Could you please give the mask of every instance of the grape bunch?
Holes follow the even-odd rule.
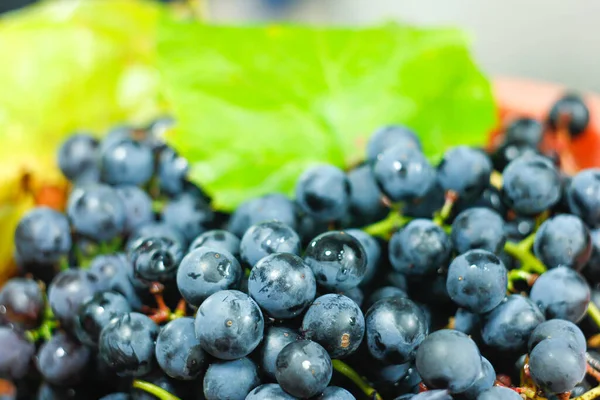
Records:
[[[345,171],[333,165],[315,164],[298,177],[293,198],[275,192],[245,201],[230,215],[214,209],[209,195],[188,179],[189,163],[163,141],[161,133],[174,121],[161,118],[146,128],[116,127],[100,141],[87,132],[74,133],[58,150],[59,167],[72,184],[65,213],[41,206],[24,215],[14,233],[15,256],[21,272],[0,289],[0,399],[150,399],[263,400],[296,399],[347,400],[489,400],[594,399],[600,394],[600,169],[587,169],[570,176],[563,167],[569,155],[546,146],[548,137],[574,142],[589,124],[589,112],[580,97],[568,94],[552,107],[545,122],[521,117],[507,126],[498,145],[489,149],[460,146],[448,149],[435,166],[425,154],[418,136],[406,126],[392,125],[376,130],[366,146],[365,161]]]

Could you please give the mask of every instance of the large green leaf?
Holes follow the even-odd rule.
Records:
[[[274,191],[290,193],[299,174],[310,164],[328,162],[341,166],[351,165],[362,158],[367,137],[373,130],[386,123],[404,123],[418,131],[428,155],[437,155],[449,146],[460,143],[479,144],[484,142],[486,133],[495,123],[495,112],[490,85],[469,57],[465,35],[455,29],[420,29],[392,24],[379,27],[363,29],[274,26],[243,27],[209,26],[191,22],[175,22],[171,20],[163,23],[159,32],[158,60],[168,97],[178,122],[178,126],[169,139],[180,153],[193,161],[191,176],[214,196],[217,208],[230,210],[247,198]]]

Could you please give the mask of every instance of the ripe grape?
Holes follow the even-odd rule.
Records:
[[[460,197],[469,199],[478,197],[489,184],[492,168],[492,164],[488,157],[483,151],[466,146],[457,146],[446,151],[442,160],[437,168],[438,181],[442,187],[444,191],[451,191],[455,193]]]
[[[75,133],[70,136],[63,142],[59,148],[57,157],[58,159],[58,166],[67,179],[78,184],[98,182],[100,175],[100,171],[98,161],[98,152],[99,142],[91,135],[87,133]]]
[[[186,242],[189,243],[199,235],[210,229],[214,219],[214,213],[208,204],[201,199],[198,199],[188,194],[183,194],[169,202],[162,211],[162,219],[164,223],[172,227],[182,234]]]
[[[325,349],[315,342],[308,340],[298,340],[287,345],[282,349],[277,358],[276,363],[276,377],[277,381],[286,392],[294,396],[302,398],[306,398],[314,396],[322,392],[328,385],[331,379],[333,370],[331,360]]]
[[[553,268],[560,266],[566,266],[579,271],[583,268],[591,256],[592,248],[590,232],[581,219],[573,215],[560,214],[545,221],[538,229],[536,233],[533,249],[535,254],[546,267]]]
[[[180,194],[184,189],[184,183],[189,170],[189,164],[187,160],[177,154],[175,150],[170,147],[166,146],[160,150],[157,163],[157,173],[160,189],[167,194],[173,196]]]
[[[155,355],[158,363],[161,368],[167,375],[180,380],[192,380],[198,377],[202,371],[207,357],[195,335],[194,318],[179,318],[169,322],[161,329],[156,341]]]
[[[26,329],[31,329],[37,326],[44,311],[45,301],[43,293],[39,283],[31,279],[15,277],[8,281],[0,290],[0,323],[7,322],[20,326]]]
[[[508,125],[505,131],[504,141],[507,143],[522,143],[534,148],[538,147],[542,139],[544,132],[544,126],[537,120],[532,118],[525,117],[521,118],[517,118]]]
[[[529,370],[532,378],[536,384],[549,394],[555,394],[571,391],[577,384],[583,380],[586,370],[586,363],[585,354],[570,341],[560,338],[551,338],[543,340],[534,347],[530,354],[529,363]]]
[[[356,400],[356,398],[349,392],[343,388],[335,386],[329,386],[324,390],[322,394],[316,397],[315,400]]]
[[[96,346],[102,329],[113,319],[127,313],[131,313],[131,308],[126,298],[117,292],[107,291],[97,293],[92,297],[82,304],[75,319],[75,332],[78,339],[83,343],[89,346]]]
[[[264,373],[265,373],[271,378],[275,379],[276,363],[276,359],[280,352],[286,345],[299,339],[300,335],[293,329],[281,326],[271,326],[266,329],[260,350],[260,365]]]
[[[331,221],[339,219],[344,216],[349,206],[350,200],[350,184],[344,172],[336,167],[329,165],[320,165],[306,170],[300,177],[297,182],[295,192],[297,202],[302,210],[317,220],[327,221]]]
[[[188,252],[200,247],[210,247],[219,250],[223,250],[231,254],[236,257],[239,257],[240,247],[240,239],[236,236],[228,231],[219,229],[215,229],[203,233],[193,240],[189,247]]]
[[[578,216],[589,226],[596,228],[600,227],[600,168],[593,168],[581,171],[573,177],[567,189],[567,197],[569,206],[572,213]]]
[[[98,280],[96,276],[87,271],[78,269],[72,269],[63,271],[56,276],[48,287],[48,303],[57,319],[66,327],[72,327],[80,307],[87,299],[92,297],[98,290],[97,284]]]
[[[481,371],[479,375],[473,384],[465,391],[460,394],[460,396],[464,396],[465,399],[470,400],[476,400],[481,393],[494,386],[496,379],[496,374],[492,365],[485,357],[481,357],[482,364]]]
[[[366,271],[360,285],[364,286],[371,282],[377,272],[381,259],[381,245],[375,238],[362,230],[358,229],[347,229],[345,232],[357,239],[362,246],[366,256]]]
[[[248,358],[244,357],[236,360],[216,362],[210,365],[205,373],[203,381],[204,395],[207,400],[219,400],[223,399],[240,400],[244,400],[250,391],[258,386],[261,382],[256,364]]]
[[[228,225],[228,231],[241,238],[246,231],[251,226],[264,221],[277,220],[287,225],[295,230],[297,224],[296,207],[292,201],[284,195],[275,193],[249,200],[240,205],[231,216]]]
[[[579,135],[587,128],[590,118],[589,110],[582,98],[578,95],[574,93],[567,93],[552,105],[548,118],[548,124],[555,130],[561,127],[561,117],[566,116],[566,127],[571,136],[575,137]]]
[[[179,242],[163,237],[158,237],[145,239],[137,246],[129,252],[128,257],[133,266],[135,277],[146,281],[155,282],[166,282],[174,280],[177,274],[177,270],[183,258],[184,251]]]
[[[421,144],[418,137],[412,130],[405,126],[399,125],[388,125],[380,128],[372,134],[367,144],[366,155],[367,160],[373,163],[379,158],[384,151],[393,146],[400,146],[414,149],[421,150]]]
[[[281,222],[277,221],[265,221],[251,226],[243,235],[240,246],[240,254],[242,261],[252,267],[261,259],[269,254],[278,253],[291,253],[299,256],[301,249],[301,241],[299,236],[292,228]]]
[[[489,208],[477,207],[470,208],[460,213],[453,221],[452,226],[451,238],[454,249],[460,254],[473,249],[482,249],[497,254],[503,249],[506,239],[504,231],[504,221],[500,215]]]
[[[249,393],[245,400],[295,400],[296,398],[290,395],[283,390],[280,385],[271,383],[269,384],[264,384],[257,387]]]
[[[561,319],[552,319],[539,324],[533,331],[529,339],[528,346],[529,352],[531,352],[535,346],[543,340],[551,338],[560,338],[569,341],[578,349],[582,352],[585,352],[587,347],[585,337],[579,327],[572,322]]]
[[[490,388],[479,394],[477,398],[479,400],[522,400],[522,397],[515,391],[509,388],[498,386],[494,386]]]
[[[383,195],[380,190],[375,180],[372,169],[370,165],[364,164],[348,172],[347,176],[350,187],[350,194],[348,214],[353,226],[362,226],[379,221],[385,217],[388,211],[382,200]]]
[[[30,363],[36,351],[35,345],[25,338],[22,333],[7,326],[0,326],[0,376],[13,380],[24,378],[28,374]]]
[[[152,200],[148,194],[137,186],[129,185],[115,187],[116,192],[120,197],[125,207],[126,213],[124,230],[126,233],[130,233],[136,230],[140,226],[154,220],[154,214],[152,206]]]
[[[64,333],[55,333],[52,337],[40,347],[36,359],[36,364],[39,371],[45,380],[51,384],[60,385],[71,385],[79,382],[83,377],[89,364],[91,357],[91,352],[89,348]]]
[[[148,182],[152,176],[154,169],[154,157],[151,149],[143,144],[129,138],[122,138],[119,140],[115,140],[110,143],[103,143],[100,150],[101,179],[105,182],[112,185],[142,185]]]
[[[26,213],[19,222],[15,230],[14,239],[16,250],[22,262],[49,264],[59,261],[61,257],[67,255],[72,245],[69,223],[66,217],[62,214],[56,211],[46,207],[36,207]]]

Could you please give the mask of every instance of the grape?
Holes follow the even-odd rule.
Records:
[[[539,324],[532,333],[529,339],[528,346],[529,352],[531,352],[535,346],[543,340],[551,338],[558,338],[569,341],[577,349],[582,352],[585,352],[587,347],[585,337],[579,327],[572,322],[560,319],[552,319]]]
[[[151,149],[134,140],[126,138],[122,138],[111,143],[103,144],[100,151],[101,169],[101,177],[104,182],[113,185],[142,185],[148,182],[152,176],[154,171],[154,158]]]
[[[491,156],[493,164],[495,170],[503,172],[508,165],[515,160],[521,157],[539,155],[537,148],[523,142],[512,142],[504,141],[494,152]]]
[[[305,252],[304,260],[312,269],[318,284],[330,290],[346,290],[357,286],[362,280],[366,273],[366,254],[360,242],[352,236],[342,231],[331,231],[322,234],[313,239],[309,244]]]
[[[506,217],[508,210],[502,199],[501,191],[494,186],[488,185],[479,197],[474,199],[458,199],[453,208],[454,214],[458,214],[466,210],[474,208],[484,208],[495,212],[502,217]],[[436,210],[438,210],[443,206],[439,205]]]
[[[566,266],[579,271],[585,266],[591,255],[592,247],[590,234],[588,229],[580,218],[576,216],[563,214],[555,216],[545,221],[538,229],[536,233],[533,249],[535,254],[546,267],[553,268],[560,266]]]
[[[296,398],[284,392],[280,385],[276,384],[264,384],[259,386],[253,390],[249,393],[245,400],[292,400],[296,399]]]
[[[98,151],[99,143],[97,139],[86,133],[77,133],[72,135],[62,143],[58,151],[58,164],[60,169],[66,178],[79,184],[97,182],[100,176],[100,171],[98,163]]]
[[[107,395],[100,398],[100,400],[129,400],[130,398],[129,394],[121,392],[116,392],[118,393],[112,393]]]
[[[377,365],[377,373],[378,379],[382,381],[385,384],[394,385],[406,377],[413,364],[410,362],[406,363],[400,364],[390,364],[392,365],[385,364]]]
[[[367,301],[364,308],[368,310],[371,306],[380,300],[385,298],[398,297],[405,298],[409,298],[408,294],[403,290],[394,286],[384,286],[379,288],[372,292]]]
[[[544,322],[544,316],[535,303],[528,298],[520,295],[510,295],[503,300],[498,306],[489,313],[484,316],[482,331],[482,338],[485,344],[501,351],[524,351],[530,336],[533,331],[540,323]]]
[[[582,273],[587,279],[591,283],[600,283],[600,229],[592,229],[590,231],[591,245],[592,249],[590,257],[586,265],[583,269]]]
[[[126,212],[124,232],[130,233],[136,230],[140,226],[154,220],[154,214],[152,206],[152,200],[149,195],[137,186],[127,185],[115,188],[116,192],[120,197],[125,207]]]
[[[580,217],[588,225],[594,228],[600,227],[600,168],[593,168],[581,171],[573,177],[567,189],[567,197],[569,206],[572,213]]]
[[[364,317],[358,305],[348,297],[336,294],[327,294],[317,298],[306,312],[302,321],[301,331],[305,338],[316,342],[325,348],[332,358],[344,358],[357,350],[363,339],[365,332],[365,322]]]
[[[207,400],[219,400],[223,399],[238,400],[244,400],[251,390],[259,386],[261,382],[258,373],[257,366],[249,359],[245,357],[231,361],[222,361],[211,364],[207,370],[203,380],[204,394]]]
[[[557,267],[541,275],[535,282],[532,287],[530,294],[531,300],[536,303],[548,319],[557,318],[568,320],[577,324],[585,315],[590,299],[590,287],[582,276],[572,269],[565,267]]]
[[[427,390],[412,396],[411,399],[418,400],[452,400],[452,395],[451,397],[447,390]]]
[[[190,195],[183,195],[171,200],[164,208],[162,212],[162,218],[164,222],[174,228],[183,235],[184,239],[188,243],[194,239],[199,235],[210,229],[214,219],[214,214],[207,203]]]
[[[389,285],[394,286],[406,292],[408,291],[408,281],[406,275],[403,274],[399,272],[394,271],[390,271],[386,276],[386,280]]]
[[[350,183],[344,172],[338,168],[331,165],[319,165],[311,168],[305,171],[297,181],[295,190],[296,200],[302,210],[317,220],[326,221],[331,221],[339,219],[344,216],[349,206],[350,200]]]
[[[502,192],[505,202],[518,213],[525,215],[535,215],[555,205],[560,200],[560,181],[558,173],[550,161],[540,156],[521,156],[510,163],[503,172],[503,181]]]
[[[61,257],[67,255],[71,245],[70,227],[67,218],[62,214],[56,211],[46,207],[36,207],[26,213],[19,222],[15,230],[14,239],[16,250],[22,262],[49,264],[59,261]]]
[[[75,231],[79,234],[96,241],[107,241],[116,237],[124,232],[126,219],[126,209],[120,197],[114,189],[105,185],[94,185],[74,189],[68,200],[67,209],[67,214]]]
[[[242,269],[236,258],[229,252],[210,247],[199,247],[186,255],[179,265],[177,272],[177,287],[183,298],[190,304],[197,307],[209,296],[221,290],[230,289],[236,289],[239,285],[242,275]]]
[[[497,254],[504,248],[506,237],[504,233],[504,222],[501,216],[494,211],[487,208],[479,207],[475,207],[466,210],[460,213],[455,219],[452,224],[451,238],[454,249],[460,254],[473,249],[482,249]]]
[[[276,377],[277,381],[286,392],[294,396],[302,398],[312,397],[322,392],[328,385],[331,379],[333,370],[331,360],[325,349],[315,342],[308,340],[298,340],[287,345],[282,349],[277,358],[276,365]]]
[[[292,228],[281,222],[277,221],[266,221],[251,226],[244,234],[241,241],[240,250],[240,254],[242,261],[253,267],[259,260],[268,255],[274,253],[291,253],[299,256],[301,249],[301,241],[298,235]]]
[[[395,233],[390,240],[389,247],[389,256],[390,262],[395,270],[411,276],[421,276],[433,273],[442,266],[448,263],[451,251],[451,244],[450,239],[443,229],[430,220],[424,219],[416,219],[412,221],[401,230]]]
[[[51,338],[41,346],[36,358],[36,364],[39,371],[45,380],[51,384],[60,385],[69,385],[77,383],[82,379],[92,355],[89,349],[66,334],[58,332],[53,334]]]
[[[420,307],[409,299],[394,297],[380,300],[369,309],[366,315],[366,332],[368,348],[372,356],[378,360],[396,364],[404,363],[414,359],[417,349],[428,333],[428,325],[425,315]]]
[[[87,299],[92,297],[98,291],[97,282],[97,277],[87,271],[76,269],[71,269],[60,272],[53,280],[48,288],[48,302],[56,318],[60,320],[65,327],[72,327],[80,307]]]
[[[78,339],[83,343],[89,346],[93,346],[97,345],[101,330],[113,319],[121,315],[131,312],[131,308],[126,298],[122,295],[118,293],[110,291],[98,292],[91,298],[82,304],[75,319],[75,332]]]
[[[567,93],[562,97],[552,106],[548,118],[548,123],[552,129],[559,129],[561,126],[561,117],[566,116],[566,127],[571,136],[575,137],[582,133],[587,127],[590,119],[589,110],[583,100],[579,95],[572,93]]]
[[[495,308],[504,299],[508,280],[506,268],[500,259],[488,250],[470,250],[454,259],[449,267],[446,286],[450,297],[459,306],[477,314],[485,313]]]
[[[124,296],[134,311],[140,311],[142,308],[142,302],[140,298],[129,274],[128,270],[133,270],[133,266],[129,265],[124,268],[120,268],[116,270],[114,275],[109,279],[106,290],[111,290]],[[130,275],[134,275],[132,271]]]
[[[197,378],[202,371],[204,367],[206,356],[195,334],[194,323],[194,318],[179,318],[169,322],[162,328],[156,341],[155,355],[158,363],[161,368],[167,375],[180,380],[191,380]]]
[[[252,298],[241,292],[234,290],[224,290],[216,293],[207,298],[198,309],[195,321],[195,331],[203,349],[215,357],[225,360],[230,360],[248,356],[258,345],[263,338],[264,320],[259,307]]]
[[[280,352],[286,345],[299,339],[299,334],[293,329],[281,326],[271,326],[266,329],[260,351],[260,365],[264,373],[265,373],[271,378],[275,379],[276,363],[276,359]]]
[[[406,147],[398,145],[387,149],[380,155],[374,165],[373,169],[375,178],[381,190],[388,198],[394,202],[409,201],[423,197],[427,194],[430,188],[436,184],[436,171],[430,164],[425,157],[418,149]]]
[[[497,386],[493,386],[478,395],[477,400],[523,400],[521,396],[515,391],[509,388],[505,387]]]
[[[7,326],[0,326],[0,377],[6,378],[14,380],[20,379],[25,377],[29,370],[30,362],[36,351],[34,344],[27,340],[23,334],[18,331],[14,330]]]
[[[160,189],[167,194],[173,196],[180,194],[184,189],[184,183],[189,170],[189,164],[187,160],[176,153],[171,147],[166,146],[160,150],[157,163],[157,173]]]
[[[544,133],[544,127],[540,122],[532,118],[523,117],[516,119],[509,124],[505,131],[504,141],[507,143],[522,143],[535,148],[539,146],[542,140]]]
[[[349,392],[343,388],[335,386],[330,386],[325,389],[321,395],[315,398],[315,400],[356,400],[356,398]]]
[[[415,218],[431,218],[436,212],[442,208],[445,202],[445,194],[440,184],[437,181],[427,192],[423,197],[409,201],[404,203],[402,210],[403,215]]]
[[[158,238],[167,238],[174,242],[178,242],[183,248],[186,242],[183,235],[179,231],[178,229],[168,225],[163,222],[150,222],[142,225],[131,234],[126,246],[126,250],[129,252],[138,247],[140,243],[149,238],[155,237]]]
[[[450,393],[462,393],[475,383],[482,373],[482,359],[476,344],[466,334],[454,330],[442,329],[428,335],[419,347],[416,353],[416,366],[425,384],[431,388],[448,389]]]
[[[399,125],[388,125],[380,128],[371,135],[368,142],[366,151],[367,155],[367,160],[373,163],[381,156],[384,151],[391,147],[398,146],[419,150],[421,150],[421,145],[418,137],[412,130],[407,127]]]
[[[468,311],[460,307],[456,312],[454,319],[454,329],[469,335],[473,334],[480,324],[481,320],[481,316],[477,314]]]
[[[571,391],[577,384],[583,380],[586,372],[586,363],[585,354],[571,342],[567,340],[559,338],[552,338],[543,340],[534,347],[530,354],[529,363],[529,370],[532,378],[536,384],[549,394],[556,394]]]
[[[366,256],[366,271],[360,285],[364,286],[372,281],[378,269],[378,266],[381,260],[381,247],[378,241],[373,237],[367,233],[359,229],[347,229],[345,232],[357,239],[362,246]]]
[[[15,277],[9,280],[0,290],[0,322],[9,322],[17,325],[25,329],[31,329],[37,326],[44,311],[45,303],[44,296],[40,284],[31,279]]]
[[[231,254],[235,257],[239,257],[240,245],[240,239],[236,236],[229,232],[224,230],[217,229],[205,232],[193,240],[189,247],[189,252],[200,247],[210,247],[219,250],[223,250]]]
[[[457,146],[446,151],[442,160],[437,168],[438,181],[442,187],[444,191],[452,191],[460,197],[469,198],[473,198],[478,197],[489,184],[492,168],[492,164],[487,155],[481,150],[465,146]]]
[[[97,286],[99,290],[104,291],[109,289],[110,282],[113,277],[121,271],[125,271],[127,268],[131,268],[125,254],[121,253],[115,254],[102,254],[95,257],[91,262],[89,268],[89,272],[97,277]]]
[[[285,196],[281,194],[269,194],[243,203],[237,208],[231,217],[228,224],[228,230],[238,237],[242,237],[246,230],[251,226],[264,221],[277,220],[295,229],[297,223],[295,206],[293,202]]]
[[[144,240],[127,255],[133,266],[135,277],[152,282],[166,282],[174,280],[177,274],[177,270],[182,260],[184,253],[180,243],[164,237],[157,237]]]
[[[275,318],[280,318],[284,319],[293,318],[301,314],[315,298],[316,290],[316,282],[312,271],[299,256],[288,253],[275,253],[262,258],[251,270],[248,283],[248,292],[252,297],[266,313]]]
[[[485,357],[481,357],[482,363],[481,371],[479,375],[473,384],[464,392],[460,393],[460,396],[462,396],[467,400],[475,400],[478,398],[479,394],[494,386],[496,378],[496,374],[492,365]]]
[[[106,363],[120,376],[130,376],[137,377],[145,375],[151,371],[154,364],[155,342],[159,332],[158,326],[147,316],[135,312],[122,315],[114,319],[102,329],[99,340],[99,354]]]
[[[350,187],[350,194],[348,214],[354,226],[359,226],[367,225],[379,221],[385,217],[388,211],[382,200],[383,195],[379,189],[376,182],[370,165],[364,164],[348,172],[347,176]]]

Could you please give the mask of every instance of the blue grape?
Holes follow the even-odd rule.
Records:
[[[157,175],[160,189],[165,193],[172,196],[180,194],[184,189],[184,185],[189,169],[189,164],[187,160],[176,153],[171,147],[166,146],[160,150],[157,162]]]
[[[368,310],[371,306],[380,300],[385,298],[398,297],[405,298],[409,298],[408,294],[403,290],[394,286],[384,286],[379,288],[372,292],[367,301],[364,308]]]
[[[301,249],[301,241],[297,233],[290,226],[278,221],[266,221],[251,226],[243,235],[240,246],[240,254],[242,261],[253,267],[260,259],[270,254],[277,253],[291,253],[299,256]]]
[[[92,297],[98,291],[97,282],[97,277],[87,271],[76,269],[70,269],[61,272],[53,279],[48,288],[48,303],[52,310],[55,317],[60,320],[64,327],[72,327],[80,307],[87,299]]]
[[[126,212],[125,225],[124,229],[126,233],[130,233],[136,230],[140,226],[154,220],[154,214],[152,204],[152,200],[148,194],[137,186],[127,185],[115,188],[116,192],[120,197],[125,207]]]
[[[101,170],[101,177],[104,182],[113,185],[141,185],[147,183],[153,175],[154,169],[154,159],[152,151],[150,148],[134,140],[126,138],[122,138],[111,143],[103,145],[100,150]]]
[[[530,354],[529,363],[529,371],[534,382],[548,394],[555,394],[571,391],[578,383],[582,381],[586,373],[586,361],[585,354],[570,341],[560,338],[552,338],[543,340],[534,347]]]
[[[540,144],[544,134],[544,127],[540,122],[532,118],[523,117],[521,118],[517,118],[508,125],[504,133],[504,141],[508,143],[523,143],[536,149]]]
[[[481,371],[474,383],[464,392],[459,395],[463,396],[467,400],[476,400],[481,393],[494,386],[496,378],[496,374],[494,369],[491,363],[485,358],[481,357],[482,364]]]
[[[394,286],[406,292],[408,291],[408,282],[407,277],[405,274],[391,270],[386,276],[386,281],[389,285]]]
[[[460,307],[456,312],[454,319],[454,329],[469,335],[473,334],[480,324],[481,320],[481,316],[477,314],[468,311]]]
[[[231,217],[228,224],[228,230],[238,237],[242,237],[246,230],[251,226],[264,221],[276,220],[282,222],[295,229],[297,225],[296,209],[293,201],[281,194],[274,193],[253,199],[239,205]]]
[[[68,385],[78,383],[83,377],[92,355],[88,347],[83,345],[64,333],[54,333],[52,337],[40,347],[36,359],[36,364],[40,373],[47,382],[57,385]]]
[[[205,300],[199,308],[195,320],[195,328],[196,334],[204,350],[215,357],[225,360],[237,359],[248,355],[258,346],[263,337],[264,319],[259,307],[253,299],[244,293],[234,290],[223,290],[212,295]]]
[[[129,394],[122,392],[114,392],[116,393],[111,393],[100,398],[100,400],[130,400],[130,398]]]
[[[567,190],[567,197],[570,211],[581,218],[586,224],[594,228],[600,227],[600,168],[592,168],[581,171],[572,178]]]
[[[528,348],[530,353],[542,340],[553,338],[559,338],[570,342],[580,351],[585,353],[587,346],[585,337],[579,327],[572,322],[560,319],[551,319],[538,325],[532,333],[528,342]]]
[[[83,343],[89,346],[93,346],[97,345],[101,330],[113,319],[127,313],[131,312],[131,307],[125,297],[118,293],[110,291],[106,291],[97,293],[92,297],[82,304],[75,318],[75,332],[78,339]]]
[[[16,277],[8,280],[0,290],[0,324],[7,322],[26,329],[32,329],[37,327],[44,311],[45,303],[44,295],[39,283],[32,279]]]
[[[600,229],[592,229],[590,231],[591,245],[592,249],[590,257],[587,263],[584,267],[582,272],[588,281],[593,284],[600,283]]]
[[[296,184],[295,193],[297,203],[303,211],[318,220],[325,221],[333,221],[339,219],[344,216],[349,206],[350,200],[350,183],[344,172],[338,168],[331,165],[320,165],[308,169],[301,175]]]
[[[367,160],[373,163],[381,156],[384,151],[391,147],[400,146],[417,150],[421,150],[421,144],[416,134],[408,127],[400,125],[388,125],[380,128],[372,134],[368,141],[366,150]]]
[[[35,345],[28,340],[22,333],[7,326],[0,326],[0,377],[16,380],[23,378],[28,374],[30,363],[36,351]]]
[[[325,221],[319,221],[315,219],[309,215],[301,212],[301,210],[298,210],[299,214],[298,215],[297,232],[304,242],[305,242],[329,230],[330,224]]]
[[[197,378],[202,371],[207,357],[200,344],[199,340],[196,338],[193,318],[188,317],[186,318],[179,318],[169,322],[161,329],[156,341],[155,354],[157,362],[163,371],[168,375],[173,378],[181,380],[191,380]]]
[[[405,202],[402,209],[403,215],[414,218],[432,218],[435,213],[443,207],[445,200],[445,194],[440,184],[437,181],[425,194],[423,197]]]
[[[548,123],[551,128],[556,130],[562,128],[562,118],[567,117],[565,127],[573,138],[584,132],[590,122],[590,113],[588,108],[582,98],[578,95],[574,93],[567,93],[554,103],[550,111],[548,118]]]
[[[156,238],[149,238],[143,241],[128,254],[128,258],[132,264],[135,277],[150,282],[168,282],[176,279],[177,271],[183,257],[184,251],[180,243],[164,237],[158,237]]]
[[[531,334],[536,327],[545,320],[544,315],[533,301],[526,297],[519,295],[510,295],[503,300],[498,306],[489,313],[484,316],[484,321],[481,333],[484,343],[501,351],[506,351],[521,352],[525,350],[528,341]]]
[[[214,214],[209,205],[202,200],[195,198],[190,195],[181,195],[168,203],[164,208],[162,212],[162,218],[164,222],[174,228],[183,235],[188,244],[199,235],[210,229],[210,227],[214,220]]]
[[[325,348],[332,358],[344,358],[356,351],[362,342],[365,332],[365,319],[358,305],[348,297],[337,294],[327,294],[317,298],[306,312],[302,320],[301,331],[305,338],[316,342]]]
[[[481,150],[465,146],[457,146],[446,151],[442,160],[437,168],[438,181],[442,187],[444,191],[451,191],[457,194],[461,198],[477,198],[489,184],[491,172],[493,167],[491,162],[487,155]]]
[[[316,282],[312,271],[299,256],[288,253],[275,253],[262,258],[251,270],[248,283],[248,292],[252,297],[267,314],[275,318],[293,318],[301,314],[315,298],[316,290]]]
[[[408,363],[398,364],[386,364],[378,365],[376,373],[377,373],[378,380],[387,385],[394,385],[404,379],[408,375],[409,371],[413,365],[413,363],[409,362]]]
[[[16,228],[14,235],[14,241],[17,252],[21,261],[26,263],[30,262],[34,263],[51,264],[60,260],[60,258],[67,255],[72,245],[69,223],[65,215],[46,207],[36,207],[25,214],[20,220]]]
[[[461,307],[478,314],[487,312],[498,306],[505,296],[508,281],[506,268],[500,259],[489,251],[476,249],[468,251],[460,255],[453,260],[448,270],[446,285],[450,298]]]
[[[99,150],[103,151],[114,145],[127,140],[131,140],[135,134],[133,127],[126,125],[118,125],[111,128],[105,135],[100,143]]]
[[[352,300],[361,308],[364,300],[364,293],[360,286],[343,291],[338,293],[346,296]]]
[[[85,133],[77,133],[71,135],[63,142],[59,148],[57,157],[58,161],[58,165],[64,176],[71,181],[80,184],[95,182],[99,180],[100,176],[99,159],[98,150],[99,144],[98,140],[89,134]]]
[[[344,231],[358,240],[362,246],[366,256],[366,271],[360,285],[364,286],[372,281],[376,274],[381,260],[381,247],[378,241],[372,236],[360,229],[349,229]]]
[[[432,333],[421,343],[416,354],[416,367],[424,382],[429,388],[448,389],[450,393],[459,393],[463,392],[473,385],[482,373],[482,360],[476,343],[465,334],[455,330],[443,329]]]
[[[460,254],[473,249],[482,249],[497,254],[503,249],[506,241],[506,237],[504,231],[504,221],[498,213],[490,209],[481,207],[470,208],[460,213],[455,219],[452,224],[451,240],[455,250]]]
[[[376,182],[370,165],[364,164],[350,171],[347,175],[350,186],[350,194],[348,214],[350,217],[353,225],[358,226],[367,225],[378,221],[384,218],[388,212],[387,208],[382,201],[383,195],[379,189]]]
[[[111,290],[124,296],[134,311],[140,311],[142,308],[142,301],[137,291],[142,288],[136,288],[136,284],[132,283],[133,273],[133,268],[130,264],[125,266],[125,268],[120,268],[116,270],[114,275],[111,276],[107,284],[106,290]]]
[[[421,276],[433,273],[448,263],[452,248],[450,239],[443,229],[430,220],[424,219],[416,219],[412,221],[401,230],[395,233],[390,240],[389,247],[389,256],[390,262],[395,270],[411,276]]]
[[[530,156],[521,156],[510,163],[503,171],[503,180],[502,193],[504,201],[515,211],[520,214],[527,215],[535,215],[553,206],[559,201],[561,192],[560,179],[557,170],[548,159],[535,155]]]
[[[324,390],[322,394],[316,397],[315,400],[356,400],[356,398],[349,392],[345,389],[340,387],[334,386],[329,386]]]
[[[509,164],[520,157],[541,155],[540,154],[536,147],[533,147],[526,143],[522,142],[508,142],[504,141],[494,152],[491,156],[494,167],[497,171],[503,172]]]
[[[367,263],[365,251],[359,241],[352,236],[342,231],[331,231],[322,234],[313,239],[309,244],[305,252],[304,260],[312,269],[318,283],[324,287],[331,290],[347,290],[355,287],[360,284],[366,273],[366,267]]]
[[[396,364],[404,363],[414,359],[417,349],[428,333],[428,324],[422,309],[415,303],[408,299],[397,297],[381,299],[369,309],[366,315],[366,333],[368,349],[372,356],[381,361]]]
[[[190,245],[188,251],[190,252],[195,249],[201,247],[210,247],[219,250],[223,250],[231,254],[235,257],[239,257],[240,247],[240,239],[230,232],[223,230],[217,229],[205,232],[194,239]]]
[[[424,391],[412,396],[410,400],[452,400],[452,396],[450,396],[448,390],[443,390],[440,389],[436,390],[430,390]]]
[[[85,187],[76,188],[72,191],[67,203],[67,214],[76,233],[96,241],[107,241],[116,237],[124,232],[126,220],[126,209],[121,198],[113,188],[105,185],[94,185]]]
[[[268,375],[271,378],[275,379],[276,363],[276,359],[280,352],[286,345],[299,339],[301,337],[296,330],[282,326],[272,326],[267,328],[264,337],[260,350],[260,365],[264,373]]]
[[[120,376],[128,376],[139,377],[147,374],[153,369],[155,349],[155,342],[159,332],[158,326],[147,316],[135,312],[122,315],[114,319],[102,329],[99,340],[99,354],[105,363]]]
[[[423,197],[427,194],[431,187],[435,185],[436,181],[436,171],[430,164],[425,157],[418,149],[401,146],[395,146],[387,149],[378,157],[373,168],[375,178],[382,192],[391,200],[395,202],[409,201]]]
[[[530,294],[531,300],[536,303],[548,319],[557,318],[564,319],[572,322],[577,323],[585,316],[590,299],[591,294],[589,285],[581,275],[572,269],[565,267],[557,267],[542,274],[535,282],[532,287]]]
[[[286,392],[294,396],[302,398],[311,397],[323,392],[331,380],[333,369],[330,357],[325,349],[317,343],[309,340],[298,340],[287,345],[282,349],[277,358],[276,363],[276,377],[277,381]]]
[[[177,286],[183,298],[190,304],[197,307],[209,296],[221,290],[230,289],[236,289],[239,285],[242,275],[242,269],[236,258],[230,253],[224,250],[220,250],[210,247],[199,247],[186,255],[179,265],[177,272]]]
[[[178,243],[183,247],[185,246],[186,242],[185,238],[178,229],[163,222],[151,222],[142,225],[131,234],[125,247],[126,251],[129,252],[136,248],[140,243],[149,238],[155,237],[156,238],[166,238]]]
[[[264,384],[256,388],[249,393],[245,400],[295,400],[296,398],[290,395],[283,390],[279,384]]]
[[[474,208],[485,208],[493,211],[502,217],[506,217],[508,210],[502,199],[502,196],[500,190],[490,184],[485,188],[480,196],[473,199],[464,199],[458,198],[453,207],[453,213],[456,215],[466,210]],[[440,205],[437,209],[438,211],[441,207]]]
[[[204,395],[207,400],[220,400],[224,399],[237,400],[244,400],[251,390],[259,386],[261,382],[259,376],[256,364],[248,358],[244,357],[236,360],[216,362],[210,365],[207,370],[203,381]]]
[[[498,386],[494,386],[489,388],[478,395],[477,400],[522,400],[522,397],[515,391],[509,388],[505,387]]]
[[[533,249],[535,254],[546,267],[553,268],[560,266],[566,266],[574,269],[578,271],[582,269],[590,258],[592,249],[591,238],[589,231],[581,219],[573,215],[561,214],[544,221],[537,231],[535,237]]]
[[[97,286],[100,291],[109,290],[110,280],[121,271],[125,271],[130,265],[125,254],[121,253],[117,253],[115,254],[101,254],[92,259],[89,268],[89,272],[97,277]]]

